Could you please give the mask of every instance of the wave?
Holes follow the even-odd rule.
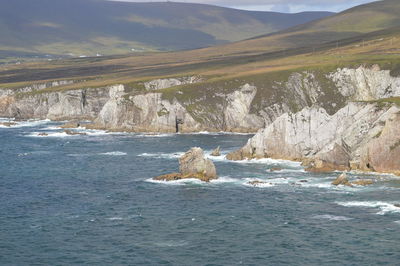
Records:
[[[354,219],[349,217],[343,216],[338,216],[326,214],[322,215],[316,215],[311,218],[316,219],[324,219],[332,221],[344,221],[350,220]]]
[[[123,156],[127,155],[127,153],[118,151],[115,151],[111,152],[99,153],[99,155],[114,156]]]
[[[77,134],[68,134],[64,131],[56,131],[54,130],[59,130],[59,128],[55,129],[53,127],[49,127],[43,131],[37,132],[33,132],[25,136],[32,137],[39,137],[43,138],[48,137],[55,137],[60,138],[73,137],[94,136],[98,136],[113,135],[116,133],[112,133],[102,130],[96,130],[80,128],[72,130],[71,131]],[[52,130],[51,132],[48,131]]]
[[[15,121],[15,119],[3,119],[5,118],[1,119],[0,118],[0,122],[6,123],[4,122],[9,122],[14,123],[9,127],[1,125],[0,126],[2,128],[7,128],[11,129],[13,128],[32,127],[36,127],[45,124],[50,123],[51,121],[47,119],[45,120],[33,120],[19,121]]]
[[[391,202],[373,201],[350,201],[348,202],[336,202],[336,204],[347,207],[356,207],[373,208],[377,208],[381,210],[376,214],[380,215],[384,215],[388,213],[400,213],[400,207],[395,206],[396,203]]]
[[[183,154],[184,156],[184,152],[177,152],[173,153],[143,153],[136,156],[143,157],[161,158],[168,159],[175,159],[180,158]]]
[[[252,164],[258,164],[277,165],[282,165],[296,168],[303,169],[301,166],[301,162],[297,162],[293,161],[278,159],[267,158],[264,158],[260,159],[243,160],[235,161],[229,161],[233,163]]]
[[[111,217],[109,218],[106,219],[112,221],[117,221],[124,220],[124,218],[122,217]]]

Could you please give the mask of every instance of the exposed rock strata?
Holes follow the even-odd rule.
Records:
[[[143,82],[144,90],[133,93],[122,85],[117,85],[104,88],[84,88],[76,90],[59,91],[50,89],[63,85],[68,85],[74,81],[57,81],[15,89],[0,89],[0,116],[24,119],[36,118],[58,120],[91,120],[96,124],[92,127],[111,130],[157,132],[182,132],[213,131],[254,132],[271,124],[281,115],[318,104],[326,111],[326,115],[333,115],[350,100],[368,100],[400,96],[400,78],[390,76],[390,72],[375,66],[371,68],[362,67],[355,69],[345,68],[322,74],[317,71],[294,72],[282,77],[278,76],[271,81],[241,80],[203,87],[195,91],[182,89],[167,97],[163,89],[178,86],[185,86],[203,81],[200,77],[193,76],[162,79]]]
[[[289,113],[283,115],[270,125],[256,134],[243,148],[228,155],[227,159],[236,160],[270,157],[270,158],[285,159],[300,161],[311,171],[356,170],[386,172],[400,174],[400,108],[395,105],[388,104],[383,106],[379,104],[365,103],[350,103],[335,114],[331,116],[323,109],[319,107],[308,107],[295,114]]]

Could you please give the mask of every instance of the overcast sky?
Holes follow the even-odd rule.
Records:
[[[338,12],[349,8],[358,5],[375,1],[373,0],[189,0],[191,1],[183,0],[173,0],[173,2],[191,2],[209,4],[236,8],[240,9],[255,10],[286,12],[316,11],[331,11]],[[144,2],[164,2],[161,0],[153,0],[155,1],[147,0],[116,0],[119,1]]]

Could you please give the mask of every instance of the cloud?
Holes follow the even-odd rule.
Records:
[[[192,2],[229,7],[252,10],[257,10],[287,12],[292,12],[311,11],[316,10],[337,11],[341,11],[357,5],[364,4],[378,0],[173,0],[173,2]],[[151,2],[164,1],[162,0],[149,1],[143,0],[117,0],[119,1],[142,2]]]

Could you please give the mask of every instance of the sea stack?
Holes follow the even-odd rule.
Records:
[[[180,167],[180,173],[174,173],[160,176],[153,179],[155,180],[166,181],[170,181],[193,178],[198,179],[205,182],[209,182],[214,179],[218,178],[215,166],[213,162],[204,156],[204,152],[201,148],[195,147],[188,151],[179,159]]]

